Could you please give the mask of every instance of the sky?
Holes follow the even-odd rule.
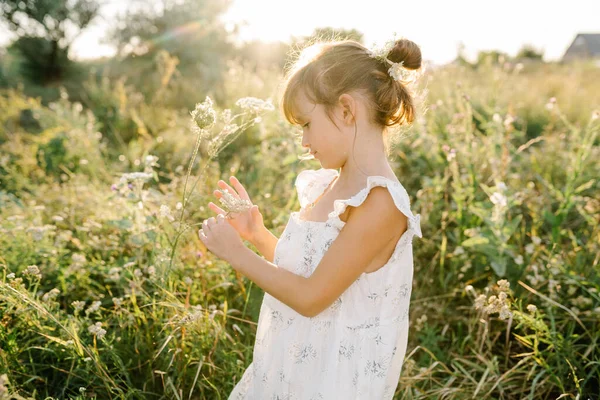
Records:
[[[419,44],[424,59],[440,65],[456,58],[458,45],[462,43],[467,58],[473,59],[480,50],[498,50],[513,55],[526,43],[544,52],[544,59],[548,61],[559,60],[578,33],[600,33],[600,0],[572,0],[568,2],[553,0],[456,0],[452,1],[442,0],[370,0],[361,2],[342,0],[234,0],[231,7],[223,17],[225,23],[243,23],[238,40],[289,41],[292,36],[302,36],[311,34],[315,28],[328,26],[334,28],[356,29],[363,34],[365,44],[382,43],[391,38],[394,32]],[[101,12],[102,17],[97,20],[73,43],[72,54],[75,58],[83,59],[114,54],[114,48],[101,42],[110,20],[116,15],[123,12],[133,0],[106,0]],[[0,45],[5,44],[10,38],[9,31],[0,28]]]

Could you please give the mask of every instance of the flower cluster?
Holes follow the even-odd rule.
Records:
[[[263,111],[270,111],[274,109],[274,107],[270,101],[270,100],[265,101],[257,98],[251,97],[244,97],[246,98],[241,98],[237,100],[236,105],[237,106],[243,109],[257,114]]]
[[[216,121],[216,113],[213,107],[213,103],[209,96],[207,96],[204,102],[196,104],[195,109],[191,112],[192,120],[194,124],[193,128],[196,133],[205,129],[209,129],[213,126]]]
[[[246,211],[254,205],[248,200],[243,199],[234,197],[233,195],[226,190],[218,189],[223,195],[218,199],[222,205],[227,213],[240,213]]]
[[[512,312],[510,310],[510,303],[508,296],[510,284],[505,278],[497,282],[497,295],[492,295],[488,297],[484,294],[479,295],[475,300],[475,308],[478,310],[482,310],[484,314],[498,313],[501,320],[504,320],[512,316]],[[473,291],[473,287],[470,285],[464,289],[468,292]]]
[[[99,322],[97,322],[94,324],[89,326],[88,329],[89,332],[94,335],[99,339],[100,339],[106,334],[106,330],[101,327],[103,323]]]

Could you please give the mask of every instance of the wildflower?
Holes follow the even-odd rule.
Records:
[[[531,314],[532,312],[532,314],[536,312],[537,308],[535,305],[531,304],[527,305],[527,309]]]
[[[6,276],[7,278],[7,279],[11,280],[15,278],[15,273],[10,273]]]
[[[113,297],[112,300],[116,308],[118,308],[122,305],[123,301],[123,298],[119,298]]]
[[[213,126],[216,120],[216,113],[213,107],[213,103],[209,96],[206,96],[205,101],[201,103],[197,103],[194,110],[191,113],[193,125],[193,131],[196,133],[200,133],[204,130],[209,129]]]
[[[522,265],[524,261],[522,255],[517,255],[514,259],[515,263],[519,265]]]
[[[243,98],[240,98],[236,103],[237,106],[241,108],[250,112],[258,114],[263,111],[269,111],[274,109],[274,106],[272,105],[270,100],[264,101],[260,99],[252,97],[247,97]]]
[[[494,113],[492,118],[494,122],[499,123],[503,122],[501,117],[498,113]]]
[[[79,391],[82,395],[83,394],[86,392],[86,388],[84,387],[79,387]]]
[[[532,243],[530,243],[525,246],[525,250],[527,254],[532,254],[534,250],[534,244]]]
[[[78,253],[73,253],[71,257],[73,263],[81,265],[85,263],[86,262],[86,258],[84,254]]]
[[[498,182],[496,185],[496,189],[501,192],[505,191],[507,188],[506,184],[503,182]]]
[[[184,279],[184,283],[189,286],[192,285],[193,282],[191,278],[189,277],[185,277]]]
[[[507,205],[507,197],[502,194],[498,192],[494,192],[490,198],[491,202],[498,206],[503,207]]]
[[[512,312],[511,314],[509,307],[506,305],[505,305],[501,307],[499,314],[499,318],[502,320],[504,320],[512,316]]]
[[[598,120],[600,117],[600,111],[598,110],[594,110],[596,111],[593,111],[591,119],[593,121]]]
[[[143,276],[143,274],[141,270],[139,269],[135,269],[134,271],[134,275],[139,278]]]
[[[468,292],[474,292],[474,287],[472,285],[468,285],[465,287],[465,291]]]
[[[508,291],[510,286],[510,282],[509,282],[505,279],[504,279],[497,281],[497,283],[498,286],[500,291]]]
[[[153,276],[156,274],[156,268],[153,266],[149,266],[147,269],[147,271],[148,275]]]
[[[226,190],[218,189],[222,194],[222,195],[219,199],[220,202],[224,207],[228,214],[233,212],[238,213],[245,212],[253,206],[251,201],[235,197],[230,193]]]
[[[27,267],[27,268],[23,273],[24,275],[31,276],[36,278],[41,279],[41,274],[37,265],[31,265]]]
[[[101,305],[101,301],[94,301],[86,311],[85,310],[86,315],[91,313],[94,312],[98,311]]]
[[[88,329],[89,332],[94,335],[99,339],[100,339],[106,334],[106,330],[102,328],[101,329],[102,324],[101,322],[97,322],[94,324],[89,326]]]
[[[153,178],[153,174],[152,173],[140,172],[134,172],[130,173],[123,173],[120,179],[121,182],[138,181],[145,182]]]
[[[556,103],[556,99],[555,97],[551,97],[545,107],[547,108],[545,109],[551,110],[555,108]]]
[[[161,217],[164,217],[168,219],[173,222],[174,218],[171,213],[170,207],[166,205],[161,205],[160,208],[160,213]]]
[[[158,162],[159,157],[152,155],[147,155],[144,160],[145,167],[149,168],[158,166],[157,160]]]
[[[540,238],[536,236],[532,236],[531,238],[533,243],[537,245],[539,245],[541,243],[541,239]]]
[[[42,300],[42,301],[46,302],[54,299],[60,294],[60,290],[56,288],[53,288],[53,289],[43,295]]]
[[[475,300],[475,308],[478,309],[479,309],[483,308],[487,299],[487,298],[484,294],[480,294]]]
[[[74,301],[70,304],[74,307],[75,311],[79,311],[83,309],[85,305],[85,301]]]

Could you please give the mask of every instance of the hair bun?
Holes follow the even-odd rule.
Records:
[[[422,58],[420,49],[418,45],[412,41],[407,39],[400,39],[395,42],[394,47],[390,51],[387,57],[390,61],[397,63],[404,61],[403,66],[408,69],[415,70],[421,67]]]

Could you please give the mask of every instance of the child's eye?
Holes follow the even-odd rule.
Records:
[[[307,124],[303,125],[303,129],[305,127],[309,127],[307,126],[311,123],[305,123]]]

